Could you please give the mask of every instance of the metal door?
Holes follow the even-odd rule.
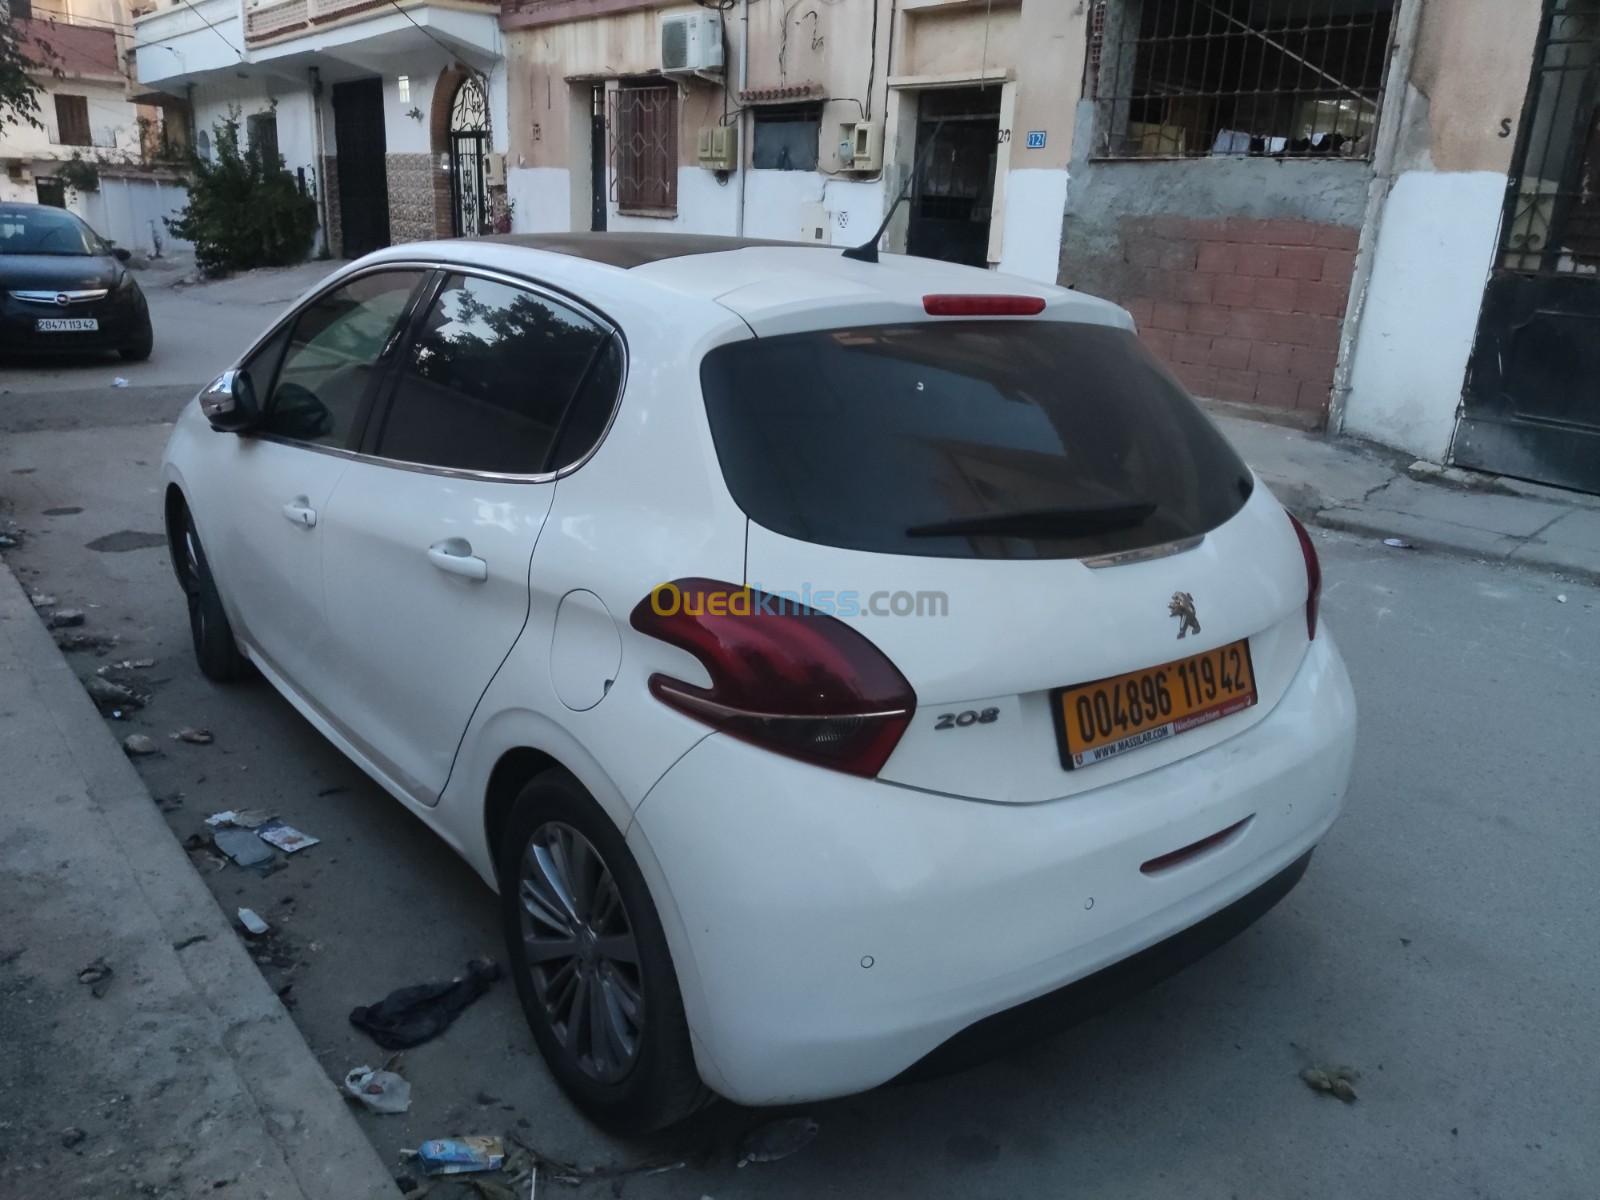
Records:
[[[1455,464],[1600,493],[1600,0],[1547,0],[1503,216],[1499,250],[1485,296],[1452,450]]]
[[[386,149],[382,81],[379,77],[337,84],[332,86],[340,223],[343,257],[355,258],[390,244],[390,235],[385,154]]]
[[[470,76],[458,87],[453,101],[449,136],[450,170],[452,198],[452,228],[455,236],[477,236],[490,232],[485,167],[485,160],[490,148],[486,97],[479,82]]]
[[[920,94],[915,158],[921,165],[910,202],[907,248],[909,254],[986,267],[999,128],[1000,88],[996,87],[931,90]]]
[[[607,207],[606,158],[607,137],[606,130],[606,99],[604,85],[595,85],[591,93],[590,153],[591,231],[605,231],[607,227]]]

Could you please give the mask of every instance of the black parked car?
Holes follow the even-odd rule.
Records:
[[[73,213],[49,206],[19,203],[0,203],[0,352],[78,353],[115,350],[130,361],[146,360],[152,351],[153,333],[146,299],[126,265],[130,252],[113,246]]]

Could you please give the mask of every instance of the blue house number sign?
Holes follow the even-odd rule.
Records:
[[[1047,135],[1046,131],[1041,130],[1037,131],[1028,131],[1026,138],[1026,149],[1033,150],[1045,148]]]

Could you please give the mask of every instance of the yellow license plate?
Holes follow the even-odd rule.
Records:
[[[1162,665],[1055,691],[1056,711],[1062,763],[1068,770],[1082,767],[1152,744],[1248,708],[1258,701],[1248,641],[1243,640]]]

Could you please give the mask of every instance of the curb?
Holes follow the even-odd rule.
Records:
[[[1401,513],[1385,512],[1370,516],[1353,508],[1300,509],[1296,514],[1310,524],[1345,533],[1384,538],[1400,536],[1420,549],[1480,560],[1553,572],[1569,579],[1600,585],[1600,559],[1576,549],[1564,553],[1561,547],[1436,521],[1427,521]]]
[[[0,558],[0,619],[7,624],[4,645],[16,653],[15,665],[70,748],[71,762],[106,822],[157,925],[172,948],[169,961],[185,978],[181,986],[194,994],[259,1126],[261,1140],[280,1155],[280,1167],[306,1200],[390,1200],[396,1193],[393,1179],[292,1020],[247,953],[235,931],[168,828],[150,794],[37,615],[8,565]],[[170,1130],[174,1144],[194,1135],[195,1130]]]

